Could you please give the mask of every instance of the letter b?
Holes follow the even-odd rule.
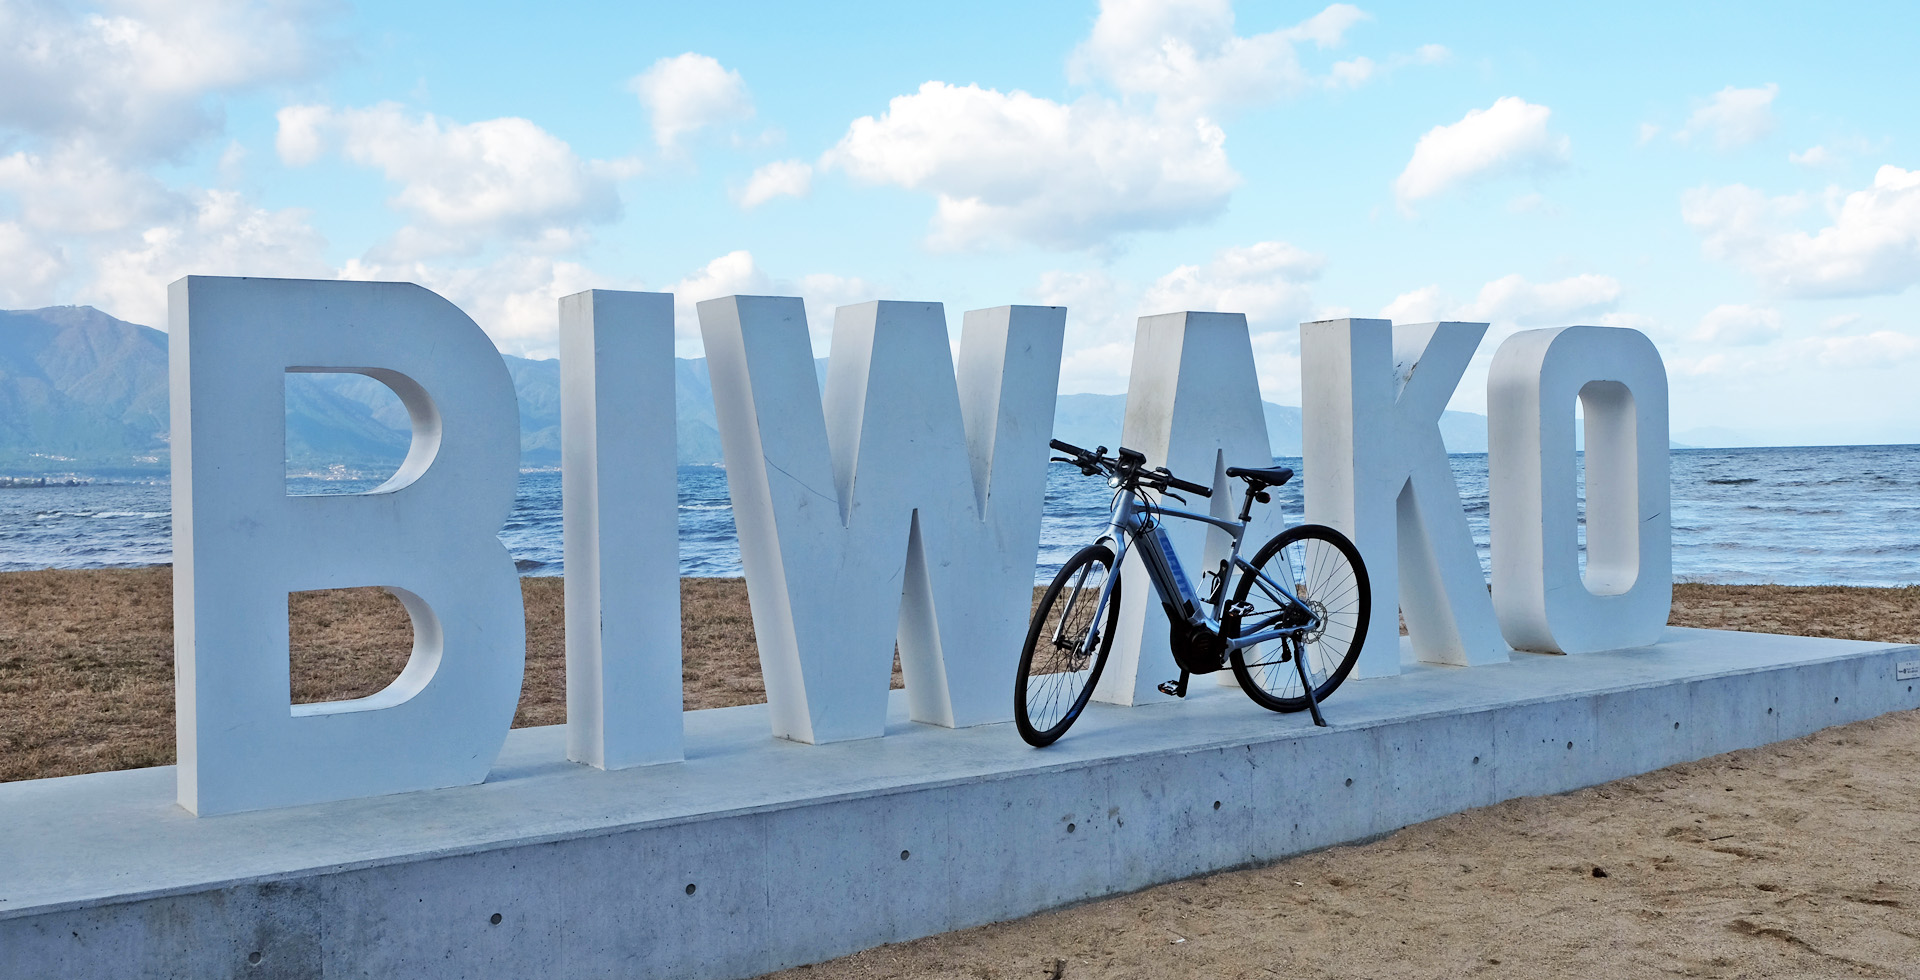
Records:
[[[511,381],[497,350],[471,319],[436,294],[412,284],[187,277],[170,286],[170,374],[172,427],[178,800],[200,816],[473,783],[484,779],[511,725],[524,667],[524,612],[515,569],[497,534],[514,501],[518,457],[517,407]],[[389,385],[409,410],[413,434],[410,452],[393,479],[364,495],[287,496],[284,483],[284,379],[287,372],[361,373]],[[401,600],[413,621],[414,651],[400,676],[382,691],[358,700],[291,705],[286,601],[292,591],[383,585]]]

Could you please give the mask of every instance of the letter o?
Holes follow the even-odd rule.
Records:
[[[1503,636],[1516,649],[1573,654],[1650,645],[1659,639],[1671,611],[1672,586],[1667,377],[1658,351],[1645,335],[1632,329],[1574,326],[1520,332],[1507,339],[1496,352],[1489,375],[1489,457],[1493,598]],[[1577,397],[1585,414],[1588,567],[1583,577],[1579,567],[1574,402]]]

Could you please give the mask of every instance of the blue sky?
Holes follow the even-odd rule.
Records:
[[[1914,8],[1759,5],[1343,5],[1195,2],[922,5],[648,4],[39,3],[0,2],[0,306],[88,303],[133,321],[164,326],[164,284],[188,273],[418,280],[460,304],[511,354],[551,356],[557,296],[591,287],[673,290],[681,303],[681,353],[699,353],[691,303],[733,291],[805,295],[823,352],[834,305],[876,298],[940,300],[950,314],[1013,301],[1069,307],[1064,391],[1123,391],[1134,316],[1183,308],[1246,312],[1269,398],[1298,402],[1297,322],[1342,315],[1489,320],[1493,328],[1453,407],[1484,407],[1484,367],[1499,339],[1524,328],[1595,322],[1644,330],[1668,360],[1676,438],[1718,444],[1920,442],[1920,322],[1920,189]]]

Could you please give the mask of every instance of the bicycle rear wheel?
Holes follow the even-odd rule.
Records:
[[[1303,656],[1316,702],[1329,697],[1350,673],[1360,652],[1370,614],[1370,588],[1362,559],[1356,547],[1339,531],[1320,525],[1301,525],[1282,532],[1263,546],[1251,563],[1264,574],[1292,590],[1320,620],[1319,625],[1292,638],[1272,641],[1231,653],[1230,661],[1237,680],[1252,701],[1277,712],[1306,710],[1310,705],[1293,658]],[[1249,631],[1285,612],[1294,603],[1250,572],[1241,576],[1234,598],[1254,608],[1241,619]]]
[[[1113,552],[1103,545],[1091,545],[1080,550],[1065,564],[1037,604],[1019,662],[1014,701],[1016,725],[1023,739],[1035,747],[1047,746],[1064,734],[1082,712],[1102,672],[1111,643],[1120,599],[1120,580],[1115,576]],[[1095,629],[1102,589],[1111,578],[1112,587],[1103,622]]]

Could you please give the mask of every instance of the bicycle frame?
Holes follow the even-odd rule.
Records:
[[[1136,490],[1128,486],[1118,494],[1106,534],[1099,540],[1109,542],[1114,555],[1113,570],[1121,569],[1127,552],[1136,545],[1140,550],[1142,562],[1163,604],[1181,612],[1185,621],[1219,634],[1225,616],[1229,590],[1223,577],[1210,604],[1200,599],[1154,515],[1201,522],[1225,531],[1232,539],[1227,568],[1252,576],[1277,599],[1281,595],[1306,615],[1307,622],[1282,629],[1268,628],[1282,617],[1280,613],[1254,624],[1242,624],[1239,636],[1224,638],[1226,651],[1235,651],[1318,628],[1321,620],[1294,592],[1239,556],[1248,523],[1180,509],[1143,504]],[[1116,578],[1111,576],[1103,586],[1085,644],[1096,643],[1097,625],[1104,622]],[[1062,615],[1062,628],[1069,617]]]

